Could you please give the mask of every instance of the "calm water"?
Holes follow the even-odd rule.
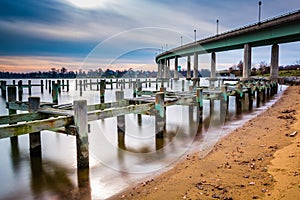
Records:
[[[42,130],[42,158],[30,158],[28,135],[18,136],[18,145],[11,145],[10,138],[0,140],[0,160],[1,164],[0,171],[0,199],[105,199],[146,178],[150,178],[168,169],[188,151],[198,150],[207,152],[217,140],[259,113],[275,102],[276,97],[258,109],[254,103],[254,112],[238,116],[234,116],[234,98],[230,97],[230,121],[219,125],[219,102],[215,101],[214,113],[212,118],[208,120],[209,112],[209,101],[204,101],[204,117],[206,124],[201,132],[199,131],[194,107],[184,106],[173,106],[167,107],[166,130],[166,135],[164,139],[156,140],[154,124],[155,120],[153,116],[142,116],[141,123],[138,123],[138,115],[134,114],[126,115],[126,126],[125,145],[122,149],[118,148],[116,118],[112,118],[90,122],[91,131],[89,135],[90,151],[90,170],[77,171],[76,164],[76,142],[75,137]],[[75,91],[75,80],[70,80],[70,92],[62,91],[59,100],[59,104],[70,103],[77,99],[87,99],[89,105],[99,103],[100,96],[95,85],[93,91],[87,88],[82,97],[79,96],[79,91]],[[47,89],[40,95],[40,87],[33,87],[32,96],[39,96],[43,102],[51,102],[51,97]],[[105,95],[105,102],[115,101],[115,90],[111,90],[109,85]],[[5,108],[5,100],[0,97],[0,114],[6,116],[8,112]],[[175,82],[173,90],[181,91],[181,81]],[[132,89],[125,89],[125,98],[132,98]],[[24,100],[28,99],[28,91],[24,89]],[[185,88],[187,91],[191,82],[186,82]],[[155,90],[155,84],[152,83],[152,87],[145,90]],[[201,85],[207,85],[206,80],[201,80]],[[32,83],[40,83],[40,80],[32,80]],[[28,80],[23,80],[24,85]],[[9,84],[13,80],[8,80]]]

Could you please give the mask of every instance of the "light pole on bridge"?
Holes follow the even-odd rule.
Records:
[[[218,37],[219,29],[219,20],[217,18],[216,22],[217,26],[217,35]]]
[[[194,29],[194,37],[196,43],[196,29]]]
[[[260,1],[258,2],[259,8],[258,19],[258,23],[260,23],[261,19],[261,8],[262,2]]]

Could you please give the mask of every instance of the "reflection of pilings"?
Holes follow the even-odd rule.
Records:
[[[155,107],[156,112],[155,115],[155,129],[156,137],[161,138],[163,138],[165,126],[165,115],[164,98],[164,92],[158,92],[157,94],[156,92]]]
[[[78,199],[84,199],[88,200],[92,199],[91,195],[90,178],[89,172],[89,168],[85,168],[87,169],[78,169],[77,172],[77,179],[78,183],[79,195]]]
[[[33,132],[35,133],[30,133],[29,138],[30,136],[30,155],[33,156],[41,156],[41,139],[40,132]],[[28,100],[28,111],[31,112],[35,112],[39,109],[40,105],[40,98],[38,97],[29,97]]]
[[[126,126],[125,120],[125,116],[123,115],[121,116],[117,116],[117,124],[118,140],[118,147],[122,149],[124,149],[126,148],[125,143],[125,124]],[[115,96],[116,96],[116,100],[117,102],[123,100],[124,98],[124,91],[116,91]]]
[[[77,168],[80,169],[89,168],[89,152],[88,131],[88,127],[87,106],[87,101],[85,100],[81,100],[77,101],[74,101],[74,121],[76,128],[77,133],[76,136],[77,156]]]

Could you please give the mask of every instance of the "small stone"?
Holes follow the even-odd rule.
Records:
[[[259,199],[259,197],[257,196],[253,196],[252,199]]]
[[[215,194],[214,195],[213,193],[212,198],[220,199],[220,196],[219,196]]]
[[[255,182],[250,182],[249,185],[255,185]]]

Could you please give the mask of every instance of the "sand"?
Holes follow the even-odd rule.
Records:
[[[278,199],[295,200],[300,199],[300,107],[300,86],[292,86],[287,89],[279,100],[272,106],[264,112],[223,138],[215,144],[213,150],[204,158],[199,158],[199,152],[187,155],[170,170],[156,177],[151,177],[115,196],[111,199],[219,199]],[[293,131],[297,131],[296,135],[291,138],[289,134],[295,132]]]

